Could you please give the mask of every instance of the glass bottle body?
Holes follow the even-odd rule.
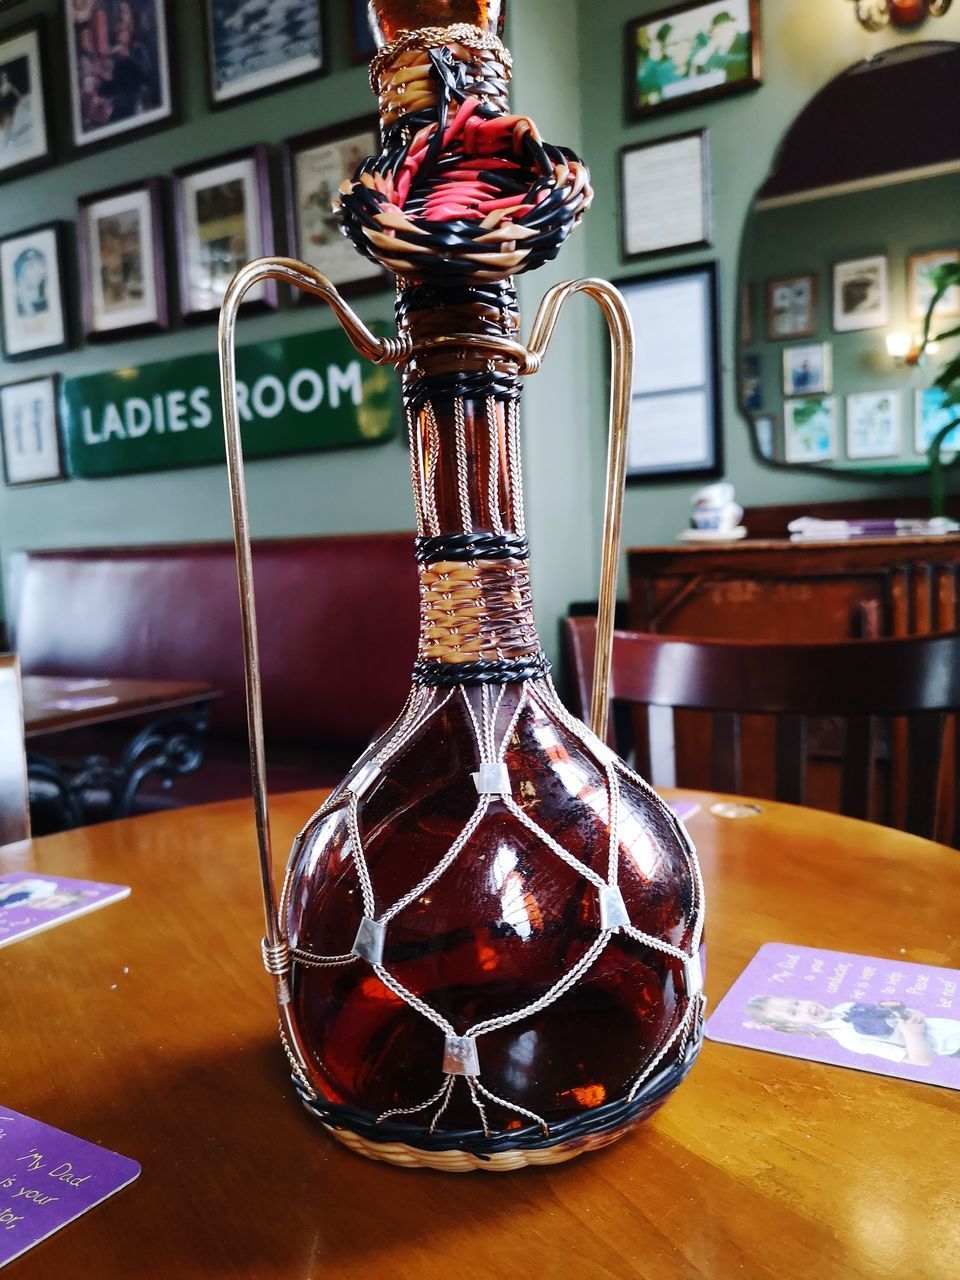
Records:
[[[389,735],[376,752],[390,759],[350,820],[350,802],[310,824],[291,869],[286,920],[292,946],[316,956],[344,956],[350,951],[366,908],[355,855],[358,836],[379,919],[386,915],[381,969],[459,1036],[490,1025],[477,1036],[480,1084],[498,1102],[483,1101],[489,1126],[501,1131],[527,1124],[529,1112],[553,1125],[597,1106],[627,1098],[647,1063],[676,1028],[686,1006],[681,962],[620,931],[604,935],[597,879],[608,881],[611,861],[611,783],[608,769],[596,759],[585,731],[570,724],[548,681],[534,681],[485,695],[479,689],[432,692],[432,714],[394,756]],[[322,967],[293,966],[293,1011],[315,1086],[329,1100],[377,1115],[415,1107],[435,1093],[443,1081],[444,1028],[400,995],[364,959]],[[616,766],[616,877],[628,915],[645,931],[685,951],[691,944],[696,889],[688,848],[666,807],[624,769]],[[439,876],[427,883],[477,813],[478,726],[491,725],[510,778],[510,800],[493,796],[470,835]],[[477,1130],[481,1122],[471,1090],[455,1088],[438,1123],[439,1130]],[[569,865],[544,838],[544,832],[582,866]],[[578,980],[557,994],[565,976],[580,969]]]

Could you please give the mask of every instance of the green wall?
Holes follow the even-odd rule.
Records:
[[[841,0],[766,0],[764,6],[765,85],[758,92],[640,124],[623,122],[622,72],[624,24],[661,6],[656,0],[514,0],[508,36],[517,64],[514,105],[537,118],[546,137],[578,148],[591,164],[598,192],[595,207],[558,262],[520,284],[527,326],[545,289],[558,279],[583,273],[617,278],[636,273],[618,259],[617,158],[619,146],[706,124],[711,130],[717,240],[713,252],[654,260],[649,270],[715,256],[721,263],[727,471],[746,504],[888,493],[879,483],[769,470],[753,459],[748,432],[736,409],[733,370],[734,285],[741,227],[781,135],[806,99],[842,68],[893,39],[862,32]],[[286,136],[362,114],[373,107],[364,69],[350,67],[342,4],[326,0],[329,75],[215,114],[207,106],[200,5],[193,0],[176,0],[176,50],[182,87],[183,123],[172,129],[66,163],[0,189],[0,235],[54,218],[73,219],[75,197],[257,142],[277,143]],[[528,513],[539,615],[547,647],[553,650],[557,621],[569,600],[595,594],[600,542],[608,383],[604,333],[587,300],[573,301],[541,375],[528,384],[526,414]],[[5,557],[13,548],[228,537],[226,477],[215,467],[191,471],[42,486],[24,490],[0,489],[0,551]],[[405,448],[398,442],[380,448],[255,462],[248,474],[254,533],[272,535],[413,527]],[[210,325],[125,343],[87,346],[62,357],[0,368],[0,379],[13,380],[54,370],[71,375],[214,348],[215,331]],[[689,483],[631,488],[626,500],[626,544],[668,542],[685,522]],[[321,311],[309,308],[243,320],[240,341],[308,330],[323,323]],[[29,0],[10,15],[11,25],[43,12],[57,22],[60,8],[53,0]],[[392,320],[391,298],[383,294],[360,301],[364,318]],[[960,9],[925,29],[925,36],[960,39]],[[62,99],[55,106],[63,142],[68,108]]]

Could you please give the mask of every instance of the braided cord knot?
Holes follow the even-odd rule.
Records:
[[[412,50],[424,51],[449,45],[462,45],[473,51],[493,53],[509,75],[512,65],[512,56],[499,37],[470,24],[461,23],[445,27],[427,27],[414,30],[402,31],[395,40],[381,48],[370,62],[369,77],[372,90],[379,98],[381,91],[381,76],[385,69],[402,55]]]

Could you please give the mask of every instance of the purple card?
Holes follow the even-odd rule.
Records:
[[[41,875],[29,872],[17,872],[0,875],[0,947],[4,946],[129,896],[130,887]]]
[[[669,806],[672,811],[679,821],[685,824],[699,811],[701,807],[699,803],[692,801],[674,801]]]
[[[763,946],[721,1001],[706,1027],[706,1035],[715,1041],[960,1090],[960,970],[775,943]]]
[[[0,1106],[0,1268],[138,1178],[141,1170],[138,1163]]]

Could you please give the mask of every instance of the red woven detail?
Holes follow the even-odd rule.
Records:
[[[417,217],[426,222],[439,222],[463,219],[481,221],[492,213],[510,209],[516,218],[533,211],[539,200],[532,202],[521,195],[503,195],[499,188],[483,178],[484,173],[510,171],[521,173],[524,167],[515,159],[531,126],[524,117],[500,116],[489,119],[479,114],[481,104],[478,98],[466,98],[444,126],[441,151],[447,155],[456,150],[462,151],[462,159],[455,168],[448,169],[441,180],[430,183],[428,178],[426,192],[416,192],[417,182],[439,127],[435,124],[423,127],[412,139],[405,161],[388,196],[401,209],[405,209],[413,191],[418,197]]]

